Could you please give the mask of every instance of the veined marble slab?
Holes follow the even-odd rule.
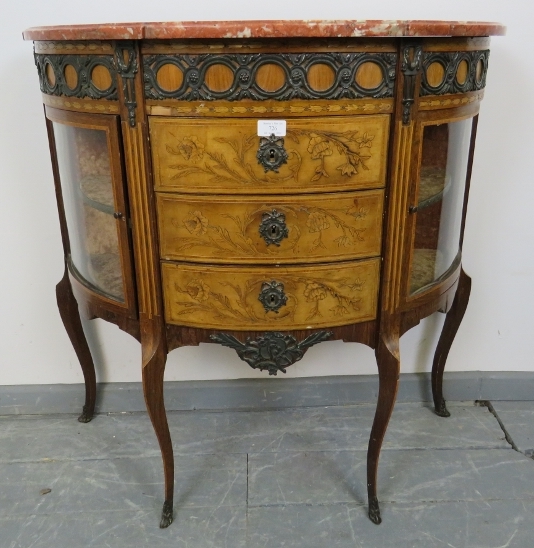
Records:
[[[218,38],[249,38],[340,37],[383,37],[422,36],[478,36],[503,35],[507,28],[498,23],[465,21],[406,20],[245,20],[241,21],[184,21],[160,23],[113,23],[94,25],[70,25],[35,27],[25,30],[23,34],[25,40],[80,40],[135,39]]]

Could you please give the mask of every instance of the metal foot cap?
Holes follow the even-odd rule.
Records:
[[[160,528],[167,528],[173,521],[173,501],[165,501],[163,505],[162,514],[160,524]]]
[[[78,421],[82,423],[87,423],[91,421],[93,417],[94,413],[94,411],[90,410],[84,405],[82,410],[82,414],[78,417]]]
[[[370,520],[374,523],[378,525],[382,522],[379,505],[377,497],[371,497],[369,500],[369,508],[368,513]]]
[[[443,417],[450,417],[450,413],[447,408],[445,400],[440,400],[442,401],[438,404],[437,404],[435,408],[435,412],[438,416]]]

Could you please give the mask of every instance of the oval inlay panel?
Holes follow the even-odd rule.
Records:
[[[456,75],[456,80],[458,84],[462,85],[466,82],[469,68],[468,64],[466,60],[463,60],[459,63]]]
[[[108,68],[102,65],[96,65],[91,72],[91,80],[94,86],[98,89],[102,91],[109,89],[112,84],[112,78]]]
[[[66,84],[68,88],[72,90],[75,89],[78,84],[78,75],[76,70],[71,64],[67,64],[64,69],[64,75]]]
[[[50,63],[46,63],[45,73],[48,84],[52,87],[54,86],[56,82],[56,78],[53,67]]]
[[[426,79],[428,84],[432,87],[438,87],[443,81],[445,77],[445,70],[442,64],[438,62],[434,62],[427,67],[426,74]]]
[[[476,77],[476,82],[479,83],[481,82],[484,68],[484,64],[482,60],[480,59],[477,64],[476,68],[476,72],[475,79]]]
[[[171,63],[166,63],[161,66],[158,70],[156,75],[156,79],[159,86],[164,90],[170,92],[178,90],[182,85],[184,76],[182,71],[175,65]]]
[[[228,90],[232,86],[234,79],[234,73],[230,68],[222,64],[214,64],[207,69],[205,75],[205,84],[211,91],[218,92],[223,92]]]
[[[282,88],[286,80],[286,76],[284,70],[279,66],[272,63],[261,65],[256,74],[256,84],[265,91],[274,92]]]
[[[377,64],[373,62],[364,62],[358,69],[355,76],[355,80],[357,84],[361,87],[365,89],[373,89],[377,87],[382,83],[383,79],[383,73],[381,67]]]
[[[323,63],[316,63],[309,68],[307,72],[307,80],[310,87],[316,91],[324,91],[332,87],[335,81],[335,72],[330,66]]]

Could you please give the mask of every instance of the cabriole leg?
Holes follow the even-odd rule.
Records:
[[[381,518],[377,494],[377,476],[379,456],[382,444],[393,409],[398,388],[400,365],[398,335],[394,338],[381,338],[375,353],[377,361],[379,376],[379,391],[376,411],[369,441],[367,460],[367,485],[368,491],[369,517],[374,524],[381,524]]]
[[[68,274],[66,265],[63,277],[56,287],[56,293],[57,303],[61,318],[63,323],[82,368],[85,381],[85,387],[86,395],[82,413],[78,418],[79,422],[87,423],[93,418],[95,406],[96,392],[96,378],[94,364],[90,351],[82,326],[79,311],[78,304],[74,296]]]
[[[471,290],[471,278],[461,269],[458,286],[453,302],[452,306],[447,313],[443,328],[437,346],[433,363],[432,372],[432,390],[436,414],[442,417],[449,417],[450,413],[447,409],[442,390],[444,369],[449,351],[462,320],[466,310]]]
[[[141,324],[142,331],[143,365],[142,375],[144,395],[147,409],[160,446],[163,462],[165,485],[164,493],[165,497],[160,524],[160,528],[166,528],[173,522],[174,462],[172,444],[164,404],[164,373],[167,354],[165,340],[162,326],[157,320],[146,325]]]

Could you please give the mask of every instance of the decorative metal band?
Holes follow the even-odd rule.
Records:
[[[248,336],[244,344],[233,336],[225,333],[210,335],[210,339],[217,343],[234,349],[242,360],[249,364],[253,369],[266,370],[272,375],[276,375],[279,371],[286,373],[287,367],[302,359],[306,350],[312,346],[328,339],[332,336],[332,332],[319,331],[298,342],[293,336],[277,332],[270,332],[253,340]]]
[[[37,67],[41,91],[46,94],[51,95],[82,98],[118,100],[117,87],[117,79],[113,56],[109,55],[54,55],[34,54],[35,62]],[[110,86],[106,89],[101,89],[96,86],[92,78],[93,70],[100,65],[109,71]],[[71,71],[73,77],[68,85],[66,75],[66,69]]]
[[[417,74],[421,71],[422,63],[422,46],[410,44],[404,47],[402,53],[402,62],[401,67],[404,77],[404,81],[402,103],[403,108],[402,115],[402,119],[403,125],[409,125],[411,117],[411,109],[415,99],[415,87]]]
[[[392,97],[395,77],[396,53],[365,53],[328,53],[262,54],[212,54],[190,55],[175,54],[163,55],[149,55],[144,57],[144,71],[145,93],[147,99],[211,100],[223,99],[232,101],[246,99],[261,101],[271,99],[281,100],[306,99],[375,98]],[[265,90],[256,82],[259,69],[267,65],[274,65],[284,72],[284,80],[279,89],[272,91]],[[210,89],[206,81],[206,72],[215,65],[222,65],[231,71],[234,79],[225,91],[217,91]],[[315,65],[325,65],[331,69],[334,76],[332,85],[326,90],[313,89],[308,82],[308,71]],[[357,83],[356,74],[362,64],[372,62],[379,67],[382,73],[382,81],[373,88],[364,88]],[[158,82],[157,73],[165,65],[172,65],[179,70],[183,77],[179,87],[174,90],[163,89]]]
[[[138,71],[138,66],[137,53],[133,42],[127,41],[121,42],[117,44],[116,51],[117,69],[122,81],[122,87],[125,105],[128,111],[128,119],[130,127],[135,127],[136,123],[135,113],[137,106],[135,90],[135,75]]]
[[[486,77],[488,68],[489,50],[482,51],[460,52],[425,52],[423,60],[423,71],[420,96],[463,93],[480,90],[484,88],[486,84]],[[429,84],[427,72],[430,66],[436,64],[441,66],[443,73],[442,81],[434,85]],[[460,73],[459,68],[462,63],[466,63],[467,67],[465,73],[463,82],[459,82],[458,77]]]

